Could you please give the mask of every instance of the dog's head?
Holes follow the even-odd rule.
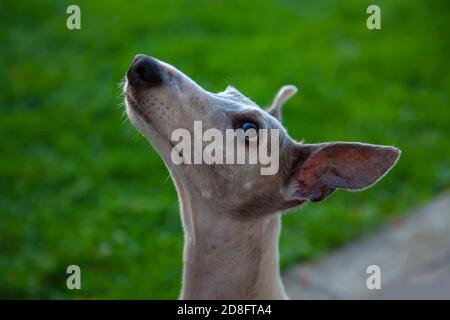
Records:
[[[316,144],[300,144],[289,136],[281,124],[281,106],[297,90],[292,86],[285,86],[277,94],[271,107],[266,110],[259,108],[255,103],[235,89],[231,87],[217,94],[206,91],[187,76],[169,64],[144,55],[137,55],[127,73],[127,79],[124,89],[127,113],[132,123],[149,141],[161,156],[171,172],[175,182],[196,193],[208,201],[239,215],[248,216],[255,212],[268,213],[286,209],[298,205],[307,200],[320,201],[337,189],[360,190],[372,185],[394,165],[401,152],[395,147],[343,142]],[[233,161],[227,161],[226,153],[232,148],[235,155],[240,147],[245,150],[244,165],[233,155]],[[230,129],[236,133],[233,138],[234,145],[227,145]],[[219,152],[223,163],[211,161]],[[263,160],[260,150],[266,150],[269,157]],[[250,161],[252,150],[257,156],[256,163]],[[184,187],[178,185],[179,192]]]

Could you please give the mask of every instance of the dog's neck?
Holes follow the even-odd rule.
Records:
[[[279,271],[278,246],[280,227],[280,215],[276,214],[254,221],[240,221],[233,218],[210,203],[206,202],[203,197],[186,188],[174,179],[179,194],[183,224],[185,234],[183,286],[180,299],[286,299]]]

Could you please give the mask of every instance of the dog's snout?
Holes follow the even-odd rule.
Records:
[[[129,69],[127,73],[127,77],[130,84],[133,85],[144,84],[157,85],[162,82],[162,69],[158,62],[154,59],[148,56],[140,54],[136,56],[133,61],[132,65]]]

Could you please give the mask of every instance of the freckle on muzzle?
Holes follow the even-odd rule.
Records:
[[[130,85],[135,86],[154,86],[158,85],[162,83],[163,77],[163,71],[159,63],[154,59],[150,57],[145,55],[139,54],[134,59],[130,68],[127,73],[127,78]]]

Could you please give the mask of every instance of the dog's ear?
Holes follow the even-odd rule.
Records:
[[[369,187],[375,183],[388,172],[390,168],[394,166],[400,155],[400,150],[396,148],[388,146],[374,145],[358,143],[349,143],[337,142],[312,145],[300,145],[301,160],[292,169],[287,190],[288,190],[290,199],[317,201],[322,200],[329,195],[336,189],[340,188],[348,190],[360,190]]]
[[[284,103],[298,91],[297,87],[293,85],[286,85],[279,89],[279,90],[273,101],[271,106],[267,109],[268,114],[269,113],[276,118],[281,122],[281,109]]]

